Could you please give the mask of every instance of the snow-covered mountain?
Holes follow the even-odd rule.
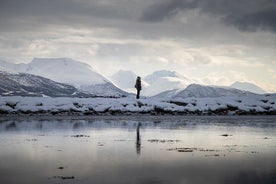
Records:
[[[161,71],[156,71],[149,75],[144,78],[145,82],[146,82],[149,84],[141,93],[147,96],[152,96],[168,90],[182,89],[189,85],[190,84],[195,82],[196,81],[187,78],[179,73],[175,72],[176,71],[160,70]]]
[[[60,83],[55,82],[49,79],[34,75],[25,73],[12,73],[1,71],[0,72],[0,76],[1,80],[0,85],[0,95],[3,96],[39,96],[62,97],[91,97],[91,95],[79,92],[75,87],[68,85]]]
[[[96,95],[105,96],[124,96],[128,95],[128,94],[112,84],[111,82],[100,74],[95,71],[90,65],[77,61],[67,58],[34,58],[31,63],[25,64],[12,64],[5,62],[0,62],[0,66],[8,71],[22,72],[37,75],[48,78],[55,81],[67,84],[72,85],[82,91]]]
[[[70,59],[66,58],[57,58],[53,59],[41,58],[34,58],[31,63],[29,63],[27,68],[25,72],[29,73],[43,76],[59,82],[71,84],[79,88],[83,85],[84,85],[91,84],[89,85],[105,83],[109,81],[95,71],[90,66],[90,65]]]
[[[203,98],[208,97],[213,98],[217,97],[234,96],[243,96],[252,95],[254,94],[249,92],[238,90],[238,89],[222,87],[210,86],[205,86],[197,84],[191,84],[184,89],[182,90],[169,90],[161,93],[153,97],[168,99],[169,98],[192,98],[190,97],[199,98]]]
[[[241,90],[247,91],[258,94],[263,94],[267,93],[266,91],[254,84],[246,82],[236,82],[231,85],[230,86],[230,87]]]
[[[125,70],[120,70],[108,78],[115,84],[115,85],[124,90],[128,92],[130,92],[134,93],[135,91],[134,87],[137,75],[134,72]]]
[[[18,64],[11,63],[1,60],[0,61],[0,71],[11,72],[22,72],[26,71],[27,65],[28,64],[22,64],[24,63]]]

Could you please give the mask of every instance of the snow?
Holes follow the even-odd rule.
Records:
[[[168,90],[177,89],[183,89],[189,84],[193,82],[193,80],[191,80],[174,71],[164,70],[159,70],[161,71],[156,71],[149,75],[145,77],[142,77],[142,94],[145,96],[152,96]],[[135,82],[138,75],[131,71],[124,70],[120,70],[114,74],[110,77],[110,79],[115,85],[124,90],[132,93],[136,93],[136,91],[134,87]]]
[[[114,74],[113,75],[109,77],[112,82],[117,86],[122,89],[129,92],[135,92],[134,89],[134,87],[137,75],[134,72],[126,70],[120,70]]]
[[[0,70],[3,71],[9,72],[12,73],[16,73],[25,71],[27,67],[27,64],[15,64],[0,60]]]
[[[252,83],[244,82],[237,82],[233,83],[230,87],[241,90],[247,91],[258,94],[263,94],[267,93],[267,92],[259,87]]]
[[[105,83],[108,81],[106,78],[94,71],[90,65],[77,61],[67,58],[34,58],[31,63],[25,64],[16,64],[8,63],[0,60],[0,66],[4,69],[10,71],[26,73],[37,75],[59,82],[69,84],[78,87],[82,85],[89,85]]]
[[[173,98],[188,98],[192,97],[199,98],[210,97],[214,98],[215,97],[234,96],[243,96],[252,95],[255,93],[252,93],[235,89],[234,88],[215,86],[207,86],[196,84],[190,84],[184,89],[179,89],[166,91],[161,93],[154,96],[152,97],[159,98],[166,98],[164,99]]]
[[[67,113],[74,112],[80,115],[91,112],[92,113],[111,113],[118,112],[118,114],[125,113],[144,113],[153,114],[162,112],[169,113],[177,113],[181,112],[186,113],[197,113],[206,114],[211,113],[216,114],[220,113],[227,114],[240,114],[241,112],[250,114],[258,112],[260,113],[271,112],[276,113],[276,94],[270,94],[268,95],[255,95],[233,96],[228,96],[212,98],[213,97],[195,98],[194,97],[188,98],[175,98],[166,100],[158,98],[146,98],[137,100],[133,97],[117,98],[72,98],[60,97],[56,98],[44,97],[21,97],[17,96],[9,97],[0,97],[0,112],[23,114],[26,113],[54,113],[52,112]]]
[[[246,92],[231,88],[226,88],[211,86],[205,86],[197,84],[192,84],[187,87],[187,88],[183,90],[178,92],[174,97],[180,97],[184,98],[189,97],[195,97],[199,98],[206,97],[214,97],[231,96],[235,96],[251,94]]]
[[[25,64],[16,64],[8,63],[0,60],[0,66],[4,69],[10,71],[26,73],[37,75],[50,79],[54,81],[62,83],[71,85],[77,88],[81,91],[87,92],[91,94],[112,96],[116,95],[121,96],[127,95],[127,93],[116,87],[106,78],[100,74],[95,71],[90,65],[77,61],[67,58],[34,58],[31,63]],[[104,90],[109,88],[109,91]]]
[[[95,71],[94,71],[90,65],[80,62],[72,60],[73,59],[63,58],[50,59],[44,58],[34,58],[31,63],[28,64],[28,67],[25,72],[33,74],[42,76],[53,80],[58,82],[65,83],[72,85],[73,85],[78,88],[82,85],[91,85],[104,83],[108,81],[108,80],[99,74]]]
[[[47,95],[49,95],[53,97],[56,96],[68,96],[72,97],[72,93],[77,92],[77,89],[71,86],[70,86],[60,83],[55,82],[49,79],[34,75],[25,73],[17,73],[17,74],[1,71],[0,72],[0,76],[1,80],[0,87],[0,95],[8,95],[13,96],[17,95],[22,96],[41,96],[42,94]]]
[[[58,82],[71,85],[83,92],[99,96],[127,96],[131,93],[136,93],[134,86],[137,75],[134,72],[121,70],[110,77],[110,81],[99,73],[94,70],[90,65],[67,58],[34,58],[29,64],[15,64],[3,61],[0,60],[0,70],[17,73],[22,72],[41,76],[52,80]],[[212,88],[205,87],[202,92],[197,90],[202,88],[188,89],[184,89],[189,85],[197,82],[194,80],[186,77],[178,72],[166,70],[159,70],[161,71],[156,71],[146,77],[142,77],[142,90],[141,95],[148,96],[154,96],[171,97],[177,95],[181,97],[205,97],[210,97],[211,93],[215,97],[236,94],[233,88],[249,91],[256,93],[264,93],[261,88],[253,84],[247,83],[239,83],[237,82],[230,86],[231,90],[227,89],[224,92],[223,89],[214,91]],[[33,86],[22,79],[21,83],[27,86]],[[226,88],[225,86],[220,88]]]
[[[153,96],[166,91],[169,90],[173,90],[182,89],[186,88],[189,84],[193,83],[194,81],[174,71],[165,70],[161,70],[159,71],[153,72],[153,73],[145,77],[144,79],[149,85],[144,88],[143,93],[144,95],[149,96]]]
[[[168,77],[181,79],[184,81],[191,82],[193,81],[185,77],[179,73],[174,71],[164,70],[158,70],[160,71],[156,71],[149,75],[145,77],[145,81],[149,83],[150,84],[154,83],[157,79],[165,77]]]

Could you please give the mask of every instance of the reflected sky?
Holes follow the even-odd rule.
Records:
[[[13,183],[146,183],[238,183],[276,183],[276,119],[271,117],[175,117],[147,118],[143,119],[127,117],[111,118],[76,120],[65,119],[53,120],[1,120],[0,125],[0,181],[8,184]]]

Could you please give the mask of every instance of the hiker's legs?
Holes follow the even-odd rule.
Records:
[[[137,94],[136,99],[139,99],[140,95],[140,90],[137,90]]]

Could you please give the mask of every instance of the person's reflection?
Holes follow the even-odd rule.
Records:
[[[139,122],[137,126],[136,135],[136,153],[139,155],[141,152],[141,142],[140,129],[141,123]]]

